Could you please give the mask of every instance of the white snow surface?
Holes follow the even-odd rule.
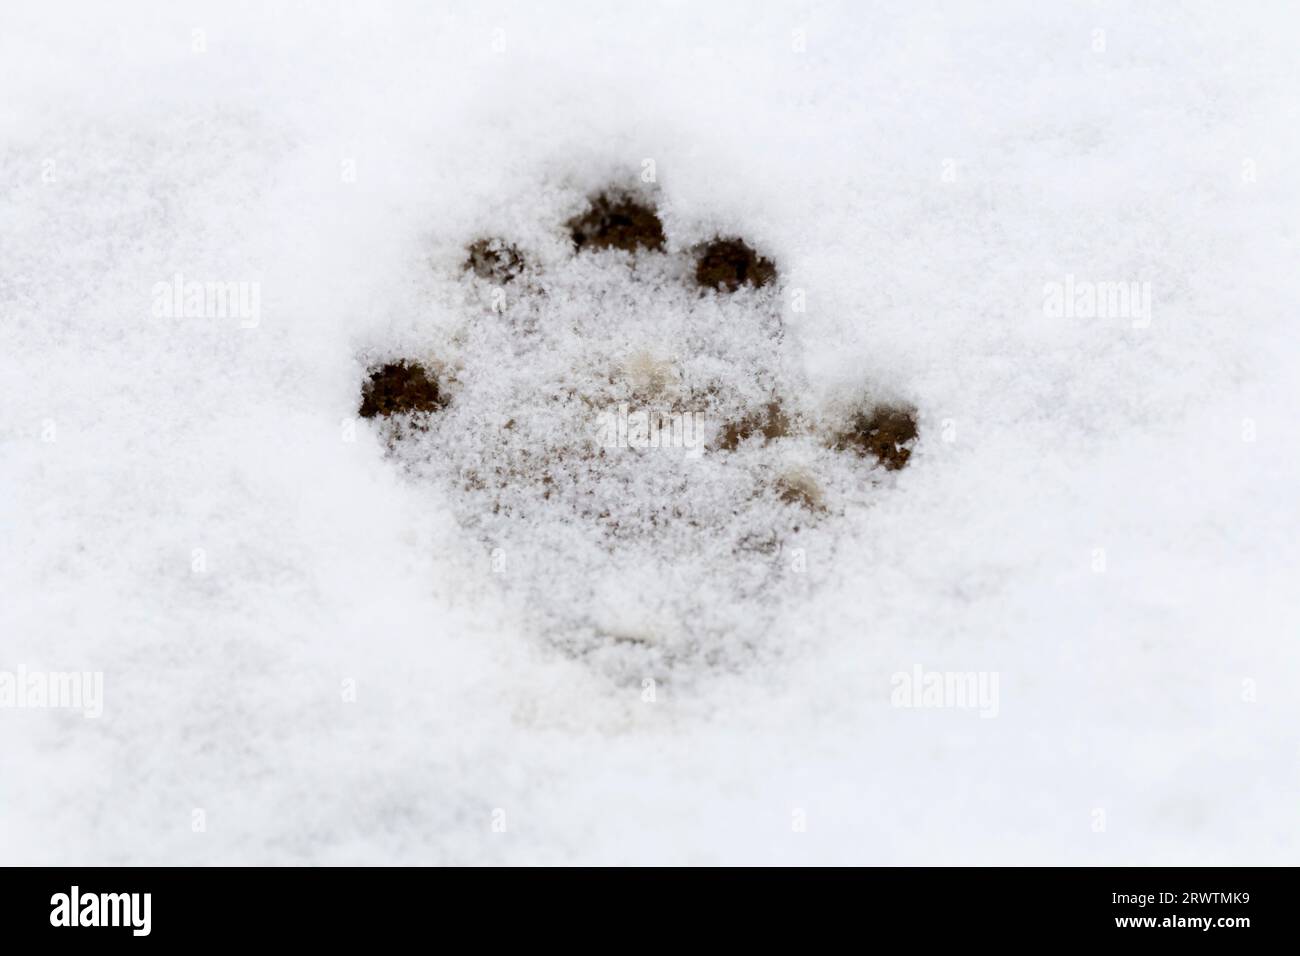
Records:
[[[1300,467],[1294,421],[1300,402],[1300,70],[1293,3],[669,3],[640,4],[27,3],[0,10],[0,672],[103,672],[103,713],[0,707],[0,863],[538,864],[1297,863],[1300,776]],[[744,481],[790,463],[818,471],[833,500],[803,544],[808,568],[772,578],[756,599],[681,561],[683,536],[636,540],[603,565],[572,516],[532,501],[495,571],[477,505],[442,474],[431,431],[420,456],[390,454],[381,427],[355,414],[367,366],[386,357],[464,352],[448,445],[470,455],[511,416],[519,389],[594,381],[631,349],[700,342],[677,325],[716,307],[717,376],[742,390],[769,358],[814,416],[863,394],[915,404],[921,433],[907,469],[854,479],[815,442],[737,451],[732,472],[695,471],[685,505],[721,520]],[[640,186],[649,158],[670,248],[633,309],[583,309],[628,264],[616,254],[570,255],[562,223],[605,186]],[[674,262],[713,234],[744,236],[777,263],[783,343],[778,357],[746,322],[759,308],[672,292]],[[467,242],[506,236],[553,278],[546,347],[525,362],[460,271]],[[744,651],[644,672],[615,668],[546,637],[567,614],[641,632],[700,626]],[[258,283],[258,320],[155,315],[156,284],[185,280]],[[996,711],[894,706],[897,673],[996,673]],[[1150,315],[1053,315],[1044,286],[1071,283],[1148,283]],[[713,347],[665,356],[697,364]]]

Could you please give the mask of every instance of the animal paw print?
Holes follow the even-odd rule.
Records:
[[[387,355],[370,365],[361,389],[360,417],[373,420],[413,479],[435,483],[464,526],[480,538],[502,585],[551,643],[630,679],[665,674],[687,663],[723,666],[743,661],[769,640],[772,623],[809,589],[838,547],[839,518],[863,504],[908,463],[918,434],[914,408],[865,386],[847,400],[822,409],[812,403],[795,336],[787,329],[778,265],[758,245],[738,236],[718,235],[695,245],[674,241],[647,195],[611,189],[586,200],[556,230],[559,253],[523,248],[506,236],[469,242],[460,275],[445,277],[461,296],[463,319],[419,354]]]

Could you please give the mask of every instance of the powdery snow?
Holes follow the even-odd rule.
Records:
[[[8,4],[0,14],[0,549],[0,671],[103,673],[103,716],[70,709],[0,707],[0,860],[12,863],[1294,863],[1300,759],[1296,503],[1298,129],[1297,12],[1287,4],[706,4],[404,4]],[[582,441],[578,406],[542,415],[539,395],[614,379],[641,353],[690,377],[715,378],[746,408],[769,381],[822,425],[860,396],[915,404],[921,433],[907,469],[867,475],[810,437],[686,463],[663,453],[588,490],[635,522],[685,473],[681,503],[706,533],[668,526],[607,555],[561,505],[522,490],[509,523],[454,480],[522,411],[520,444]],[[355,415],[368,364],[399,355],[455,362],[455,400],[432,430],[390,453],[382,427]],[[650,158],[668,249],[631,267],[618,253],[571,254],[562,223],[605,186],[637,186]],[[825,517],[799,531],[803,572],[729,562],[735,540],[790,520],[790,505],[746,493],[792,467],[814,474],[828,499]],[[742,236],[778,264],[779,289],[717,300],[682,291],[690,248],[716,234]],[[500,315],[461,268],[470,241],[507,236],[547,275],[548,302],[511,297]],[[160,316],[155,288],[177,277],[256,289],[255,317]],[[914,670],[996,676],[996,711],[897,694]],[[599,630],[684,636],[707,657],[601,650]],[[1151,309],[1097,306],[1117,281],[1147,289]],[[1066,313],[1047,300],[1066,286],[1103,295]]]

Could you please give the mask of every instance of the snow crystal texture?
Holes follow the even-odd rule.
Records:
[[[0,27],[0,672],[102,672],[102,717],[66,708],[0,706],[0,863],[1295,863],[1300,744],[1297,478],[1300,99],[1294,6],[1282,3],[696,3],[341,3],[5,4]],[[538,483],[467,484],[474,460],[523,463],[526,452],[586,447],[590,416],[652,379],[658,387],[713,380],[717,423],[779,391],[810,423],[807,434],[690,460],[655,450],[613,474],[574,470],[546,497]],[[386,424],[356,415],[368,369],[396,356],[443,363],[452,400],[427,431],[393,444]],[[650,189],[668,237],[663,254],[574,253],[562,224],[610,185]],[[817,439],[860,400],[914,405],[920,434],[905,470],[869,470]],[[722,298],[688,289],[689,250],[717,235],[743,237],[778,265],[779,285]],[[502,235],[526,252],[546,298],[510,291],[500,309],[462,268],[470,242]],[[244,284],[242,314],[158,307],[178,281]],[[917,674],[996,676],[995,701],[901,694]],[[823,512],[781,500],[775,481],[792,472],[817,480]],[[737,548],[775,531],[786,551]]]

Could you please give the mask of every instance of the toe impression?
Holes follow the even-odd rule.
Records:
[[[838,451],[852,451],[861,456],[873,456],[888,470],[899,470],[907,464],[911,453],[911,445],[918,435],[914,411],[900,406],[882,405],[869,410],[858,412],[847,429],[834,436],[831,447]]]
[[[437,411],[446,405],[446,400],[435,377],[419,363],[400,360],[373,369],[363,387],[359,415],[364,418],[385,417],[400,414]]]
[[[760,255],[743,240],[738,238],[716,238],[698,249],[696,268],[696,281],[700,287],[719,291],[734,292],[746,284],[759,288],[766,286],[776,279],[776,270],[773,263]]]

